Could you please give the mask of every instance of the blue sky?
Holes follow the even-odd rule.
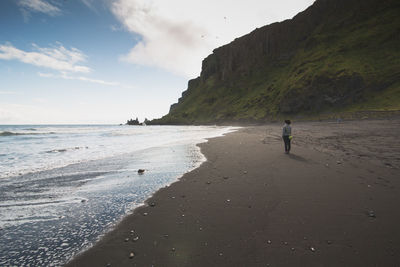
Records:
[[[314,0],[252,0],[244,1],[226,0],[214,1],[150,0],[0,0],[0,124],[88,123],[121,123],[132,117],[137,117],[141,120],[161,117],[167,113],[171,104],[175,102],[186,88],[188,80],[199,76],[202,59],[211,53],[213,49],[266,24],[290,18],[312,4]]]

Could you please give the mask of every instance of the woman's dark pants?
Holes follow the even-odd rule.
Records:
[[[289,136],[283,136],[284,143],[285,147],[285,152],[289,152],[291,147],[290,142]]]

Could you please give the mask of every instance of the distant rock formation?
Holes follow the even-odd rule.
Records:
[[[400,109],[400,25],[400,0],[317,0],[312,6],[297,15],[292,19],[262,27],[225,45],[214,50],[212,54],[203,60],[201,76],[189,81],[188,87],[176,104],[171,105],[169,113],[161,119],[153,120],[150,124],[176,124],[215,123],[227,121],[263,121],[286,115],[314,115],[323,112],[334,112],[350,110],[367,110]]]
[[[139,122],[138,117],[137,119],[137,116],[135,120],[131,119],[127,121],[126,125],[136,125],[145,126],[150,122],[146,117],[145,120],[143,122]]]
[[[137,116],[135,120],[132,119],[128,120],[127,121],[126,125],[140,125],[138,118],[137,119]]]

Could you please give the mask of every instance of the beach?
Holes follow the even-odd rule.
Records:
[[[281,137],[282,125],[278,123],[261,126],[246,127],[222,137],[213,138],[199,145],[207,160],[198,168],[184,175],[179,181],[161,189],[146,201],[147,204],[134,210],[133,214],[126,216],[118,225],[91,248],[71,260],[66,266],[400,266],[400,216],[398,205],[400,201],[400,144],[397,139],[400,134],[400,119],[391,119],[330,122],[304,122],[292,124],[293,136],[291,154],[285,154]]]
[[[175,182],[185,173],[198,167],[205,159],[196,144],[203,142],[208,138],[220,136],[234,128],[206,126],[145,126],[86,125],[0,125],[0,266],[62,266],[75,255],[93,245],[102,236],[115,227],[118,222],[161,188]],[[138,173],[138,168],[147,170],[144,176]]]

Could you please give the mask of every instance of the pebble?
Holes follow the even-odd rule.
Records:
[[[310,249],[313,253],[314,252],[317,250],[313,247],[310,247]]]
[[[228,176],[224,176],[223,179],[229,179],[229,177]]]
[[[270,244],[272,243],[271,240],[268,240],[267,243]]]
[[[133,239],[131,240],[135,242],[139,240],[139,237],[137,236],[133,238]]]
[[[174,252],[177,250],[174,248],[174,247],[170,250]]]
[[[242,173],[246,174],[249,172],[245,171]]]
[[[129,255],[129,258],[133,258],[135,255],[132,251]]]
[[[153,202],[151,202],[150,205],[151,207],[155,207],[157,205]]]
[[[328,245],[332,244],[332,241],[328,240],[326,241]]]
[[[142,214],[144,215],[142,216],[147,216],[149,214],[146,212]]]
[[[106,267],[111,267],[111,264],[109,263],[107,263]]]
[[[127,238],[126,237],[125,242],[128,242],[129,240],[129,238]]]
[[[293,251],[295,251],[295,248],[293,247],[290,249]]]
[[[285,240],[284,245],[288,245],[288,241],[287,243]]]
[[[212,183],[209,181],[207,181],[206,184],[208,184],[208,185]]]
[[[375,212],[371,210],[369,211],[368,212],[368,216],[372,218],[376,218]]]

